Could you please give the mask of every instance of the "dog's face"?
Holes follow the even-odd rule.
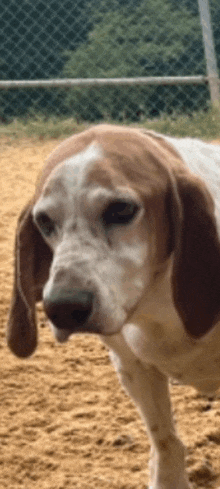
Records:
[[[170,300],[177,311],[188,333],[198,338],[210,329],[219,316],[220,266],[220,250],[212,199],[203,182],[192,175],[169,144],[162,137],[134,129],[101,124],[63,142],[49,158],[41,174],[32,201],[26,205],[18,220],[15,250],[14,285],[8,323],[7,342],[16,355],[23,357],[31,355],[37,344],[37,333],[35,316],[35,303],[43,298],[45,310],[53,326],[56,338],[62,342],[75,332],[88,332],[109,335],[117,333],[127,321],[132,321],[133,314],[147,297],[148,291],[153,290],[154,282],[169,261],[172,265],[169,285],[173,295]]]
[[[151,279],[151,265],[149,239],[144,206],[140,197],[125,177],[116,175],[104,154],[101,145],[91,144],[83,151],[71,157],[56,167],[45,184],[41,195],[33,209],[33,219],[43,238],[54,253],[48,280],[43,288],[43,297],[46,313],[51,321],[56,338],[60,341],[65,341],[72,332],[94,332],[106,335],[118,332],[136,306]]]

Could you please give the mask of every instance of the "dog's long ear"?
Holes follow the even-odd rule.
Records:
[[[217,232],[217,226],[214,211],[214,205],[211,195],[202,180],[190,173],[180,156],[162,135],[143,129],[139,132],[146,137],[147,145],[147,158],[154,162],[155,167],[159,169],[161,175],[167,183],[166,206],[168,221],[170,225],[168,247],[168,252],[173,254],[172,287],[174,303],[188,333],[197,339],[207,333],[220,317],[220,242]]]
[[[29,357],[34,351],[37,344],[37,334],[35,316],[35,303],[41,299],[43,286],[47,279],[52,256],[51,252],[33,223],[31,214],[32,206],[30,202],[23,210],[18,220],[15,247],[14,279],[12,299],[7,328],[7,341],[9,346],[13,353],[20,357]]]
[[[174,301],[177,309],[188,333],[197,338],[205,334],[215,323],[220,312],[220,242],[217,233],[217,228],[214,213],[214,207],[212,199],[204,184],[196,177],[190,174],[182,175],[176,178],[175,197],[172,204],[174,236],[174,259],[172,280]]]

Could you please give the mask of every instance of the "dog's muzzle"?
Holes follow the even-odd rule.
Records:
[[[68,330],[70,334],[80,332],[96,332],[96,327],[91,321],[91,319],[94,314],[94,295],[91,291],[79,289],[62,289],[58,288],[51,291],[50,296],[44,299],[44,309],[49,319],[55,327],[61,330]]]

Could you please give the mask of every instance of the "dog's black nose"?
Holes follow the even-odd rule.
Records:
[[[86,324],[92,313],[93,309],[94,296],[92,292],[85,290],[77,289],[71,290],[53,291],[50,295],[50,297],[44,300],[44,307],[47,315],[50,320],[57,328],[69,330],[73,332],[83,331]]]

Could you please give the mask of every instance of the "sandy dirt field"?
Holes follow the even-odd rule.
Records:
[[[17,218],[23,206],[32,194],[37,174],[45,158],[57,144],[57,140],[37,141],[26,139],[15,142],[3,139],[1,144],[0,243],[0,370],[0,489],[147,489],[148,474],[149,443],[143,424],[132,402],[119,385],[115,372],[109,361],[107,352],[97,337],[79,335],[63,346],[56,344],[46,323],[43,313],[39,307],[39,331],[40,340],[37,352],[28,360],[17,360],[6,347],[5,336],[5,325],[11,294],[14,233]],[[203,397],[193,389],[172,383],[171,388],[174,414],[181,437],[187,448],[187,468],[193,489],[206,489],[220,487],[220,393],[213,401]]]

